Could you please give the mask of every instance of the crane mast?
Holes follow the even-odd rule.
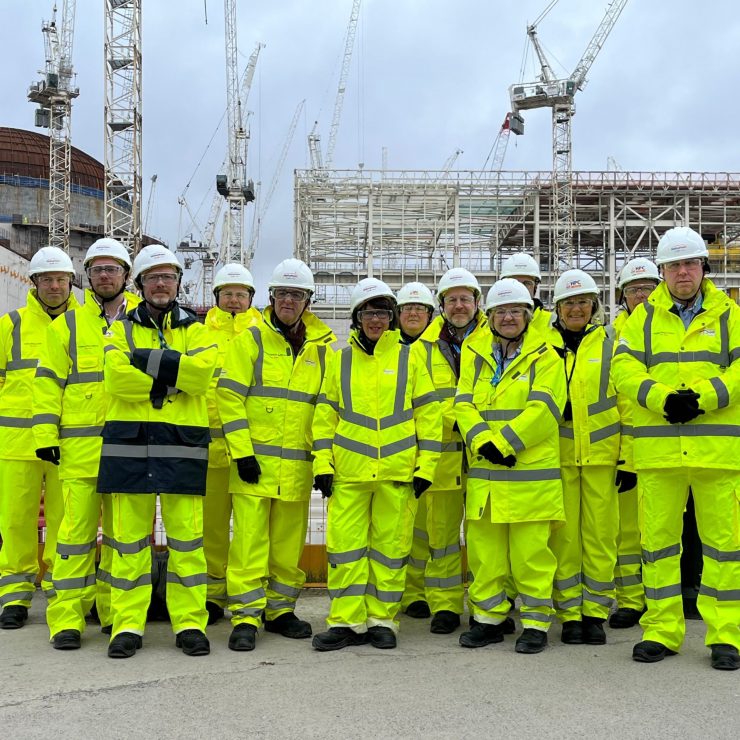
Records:
[[[49,195],[48,199],[49,227],[48,243],[69,252],[71,191],[71,101],[79,95],[79,89],[73,86],[72,54],[76,5],[75,0],[64,0],[62,8],[61,21],[57,26],[57,5],[53,5],[52,20],[42,25],[46,55],[45,69],[43,79],[29,87],[28,99],[39,105],[35,117],[36,126],[48,128],[50,145],[49,160]]]

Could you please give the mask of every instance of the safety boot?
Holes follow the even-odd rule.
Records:
[[[652,663],[661,661],[666,657],[676,655],[676,652],[668,648],[664,645],[656,641],[644,640],[634,645],[632,657],[635,662]]]
[[[428,603],[423,600],[418,600],[413,602],[406,608],[405,612],[409,617],[417,619],[429,618],[432,615]]]
[[[736,670],[740,669],[740,655],[737,647],[727,644],[714,644],[710,646],[711,648],[711,667],[718,670]]]
[[[22,628],[27,620],[28,616],[28,608],[20,605],[11,605],[5,607],[0,616],[0,629],[10,630]]]
[[[256,642],[257,627],[250,624],[243,623],[235,626],[229,638],[228,645],[229,649],[236,651],[249,651],[254,650]]]
[[[208,655],[210,652],[210,644],[205,634],[199,630],[195,629],[186,629],[176,635],[176,647],[181,649],[185,655],[196,656]]]
[[[644,611],[637,610],[632,608],[623,607],[617,609],[609,618],[608,623],[610,628],[615,629],[623,629],[630,628],[638,624]]]
[[[462,633],[459,638],[459,644],[464,647],[473,648],[483,647],[490,644],[503,642],[504,636],[504,632],[501,624],[497,625],[487,624],[475,622],[471,630]]]
[[[120,632],[110,642],[108,648],[108,657],[113,658],[128,658],[134,656],[137,649],[141,649],[143,642],[141,636],[134,633],[124,632]]]
[[[516,641],[515,646],[516,653],[531,654],[542,652],[546,646],[548,641],[546,632],[532,628],[525,628],[522,633]]]
[[[332,651],[342,649],[349,646],[366,644],[369,639],[368,633],[357,633],[349,627],[331,627],[327,631],[314,635],[312,642],[312,647],[319,651]]]
[[[584,644],[583,623],[579,620],[569,620],[562,624],[561,642],[568,645]]]
[[[603,625],[604,619],[595,617],[583,616],[582,621],[582,626],[583,644],[598,645],[606,644],[606,634]]]
[[[54,649],[61,650],[73,650],[81,648],[81,635],[79,631],[75,629],[69,629],[67,630],[62,630],[53,636],[52,643]]]
[[[289,638],[296,639],[309,638],[312,634],[312,628],[310,623],[306,621],[298,619],[293,612],[287,612],[280,615],[274,620],[265,620],[265,629],[267,632],[276,633]]]
[[[379,649],[394,649],[397,645],[397,641],[395,633],[390,628],[383,626],[373,626],[368,629],[368,633],[369,640],[372,646]]]
[[[450,634],[456,630],[460,625],[460,616],[452,611],[442,610],[433,615],[430,626],[430,632],[436,634]]]
[[[205,607],[208,613],[207,625],[213,625],[222,619],[225,613],[223,607],[216,603],[211,601],[205,601]]]

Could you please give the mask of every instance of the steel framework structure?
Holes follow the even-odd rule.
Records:
[[[105,0],[105,234],[120,240],[134,256],[141,247],[142,153],[142,109],[141,0]]]
[[[485,290],[494,282],[503,258],[522,249],[536,256],[543,273],[541,298],[548,305],[556,277],[557,250],[552,171],[489,172],[473,171],[450,172],[442,179],[439,171],[327,171],[325,180],[318,181],[309,169],[295,173],[294,215],[295,229],[294,254],[312,267],[317,284],[315,309],[326,318],[343,320],[348,316],[349,292],[361,277],[374,276],[383,279],[395,290],[407,281],[418,280],[433,288],[447,268],[465,266],[477,275]],[[615,278],[623,263],[633,256],[654,257],[659,236],[669,227],[686,224],[698,229],[710,245],[712,264],[718,286],[737,291],[740,285],[740,173],[616,172],[573,172],[574,222],[573,265],[590,272],[602,289],[605,303],[613,316],[615,303]]]

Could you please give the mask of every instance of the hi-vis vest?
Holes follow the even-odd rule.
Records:
[[[619,467],[630,472],[634,472],[632,419],[634,399],[628,397],[617,389],[617,401],[621,424]],[[626,310],[622,310],[616,317],[611,325],[618,341],[625,324],[630,315]]]

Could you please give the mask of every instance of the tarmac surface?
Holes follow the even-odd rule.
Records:
[[[740,673],[711,670],[702,622],[689,622],[682,654],[651,665],[631,661],[631,645],[640,639],[640,629],[607,630],[607,646],[565,646],[559,642],[560,626],[551,629],[549,648],[539,656],[514,653],[514,636],[507,636],[504,643],[474,650],[458,647],[458,635],[430,635],[429,620],[402,619],[398,649],[381,651],[367,645],[329,653],[316,653],[308,640],[291,640],[261,631],[254,652],[236,653],[226,648],[231,625],[226,620],[209,628],[211,655],[189,658],[176,649],[169,623],[148,624],[143,647],[133,659],[113,660],[106,657],[107,638],[95,624],[88,625],[81,651],[63,652],[51,648],[43,612],[43,596],[37,593],[28,624],[21,630],[0,632],[0,738],[392,738],[521,737],[580,738],[740,738]],[[299,599],[297,613],[321,632],[330,602],[325,591],[308,591]]]

